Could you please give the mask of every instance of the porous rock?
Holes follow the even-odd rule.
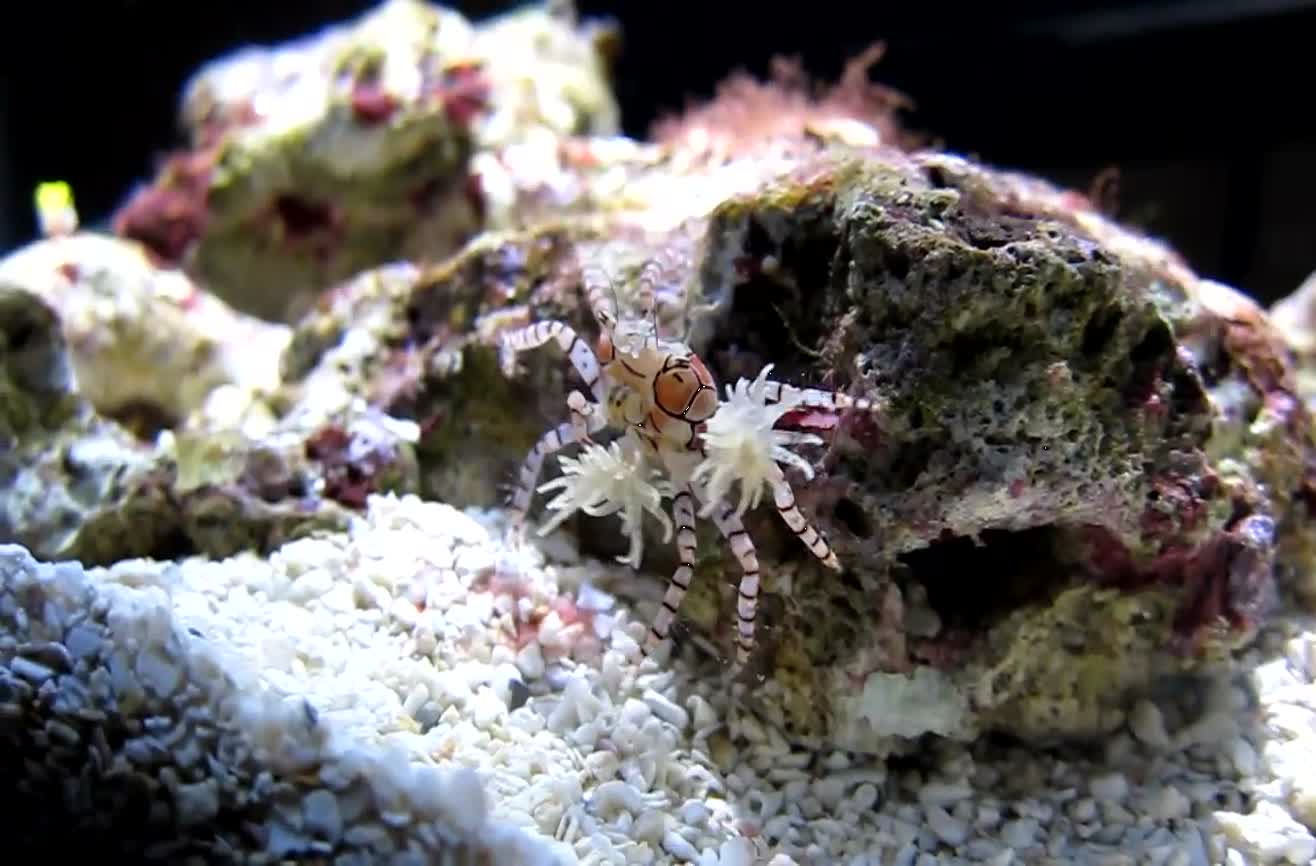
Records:
[[[203,552],[220,557],[243,549],[267,550],[286,540],[317,529],[343,526],[370,491],[411,489],[416,469],[407,437],[378,412],[348,408],[300,426],[304,418],[291,416],[282,427],[254,439],[235,429],[166,431],[153,443],[144,443],[117,423],[100,416],[80,393],[59,317],[45,301],[27,291],[0,286],[0,501],[0,541],[22,543],[44,560],[76,559],[98,564],[139,556]]]
[[[115,419],[144,437],[176,424],[201,407],[213,390],[226,385],[250,391],[270,390],[277,382],[277,360],[289,335],[286,327],[267,324],[238,314],[213,295],[200,289],[180,270],[160,267],[140,244],[88,231],[33,243],[0,260],[0,286],[37,295],[58,313],[80,392],[100,414]]]
[[[355,20],[284,46],[246,49],[205,66],[186,87],[181,114],[192,139],[115,215],[116,232],[143,242],[166,261],[178,263],[216,294],[243,310],[271,319],[293,319],[308,310],[319,291],[364,269],[398,259],[443,256],[484,226],[485,207],[479,174],[470,165],[476,152],[512,145],[528,137],[614,131],[617,112],[605,79],[605,34],[542,8],[526,9],[476,27],[455,10],[414,0],[390,0]]]

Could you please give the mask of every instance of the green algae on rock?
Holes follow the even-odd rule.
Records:
[[[1023,734],[1096,733],[1118,724],[1121,698],[1164,670],[1190,670],[1216,663],[1249,639],[1276,595],[1274,555],[1285,534],[1310,533],[1310,525],[1291,519],[1302,476],[1291,469],[1313,459],[1309,420],[1292,410],[1285,369],[1266,381],[1245,374],[1252,360],[1277,358],[1282,346],[1261,317],[1239,317],[1220,300],[1221,289],[1184,273],[1156,274],[1135,252],[1015,198],[961,195],[947,171],[912,172],[869,158],[858,172],[849,160],[803,184],[773,186],[715,210],[708,238],[715,262],[734,262],[737,274],[705,273],[704,285],[736,286],[703,356],[724,381],[770,360],[805,381],[842,385],[889,407],[877,426],[865,417],[839,420],[819,477],[798,500],[823,519],[849,573],[837,583],[802,567],[783,606],[802,611],[777,626],[784,635],[800,630],[829,695],[849,695],[869,677],[931,666],[946,674],[948,687],[969,698],[965,729],[997,728]],[[1278,430],[1267,443],[1220,457],[1209,448],[1230,407],[1214,391],[1248,390],[1282,417],[1274,424],[1252,417],[1253,427]],[[892,580],[904,599],[920,587],[941,626],[932,636],[907,635],[897,653],[882,627],[905,630],[885,588]],[[856,719],[854,707],[828,719],[825,709],[803,726],[810,730]],[[1202,357],[1225,357],[1223,376]]]

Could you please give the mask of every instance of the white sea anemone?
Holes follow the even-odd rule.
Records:
[[[693,480],[702,486],[702,507],[699,515],[706,518],[726,498],[737,480],[741,486],[736,515],[742,517],[747,509],[758,506],[764,488],[784,481],[784,475],[778,463],[797,467],[811,480],[814,474],[812,467],[806,460],[790,450],[789,446],[820,444],[822,440],[817,435],[772,429],[779,419],[799,405],[798,399],[786,399],[774,404],[766,403],[767,377],[773,365],[766,365],[752,383],[742,378],[735,385],[726,387],[726,399],[708,421],[703,435],[705,458],[694,471]]]
[[[671,520],[662,508],[663,497],[669,492],[665,483],[654,478],[654,469],[646,461],[636,442],[627,437],[604,446],[591,443],[584,446],[578,458],[558,457],[563,475],[538,487],[540,493],[559,488],[561,492],[545,506],[556,513],[539,531],[540,536],[549,533],[578,510],[592,516],[620,515],[622,530],[630,539],[628,554],[617,559],[638,569],[643,551],[642,524],[644,511],[653,514],[663,526],[665,542],[672,536]]]

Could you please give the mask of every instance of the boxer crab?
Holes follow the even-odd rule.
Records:
[[[822,443],[816,435],[773,428],[785,414],[801,408],[836,413],[848,410],[873,411],[872,402],[825,390],[792,386],[767,378],[773,366],[767,364],[752,382],[741,378],[720,401],[710,372],[685,340],[660,336],[656,310],[660,268],[652,262],[643,267],[637,284],[645,316],[623,316],[607,276],[586,271],[582,276],[588,305],[600,329],[596,352],[565,322],[547,319],[502,335],[499,354],[505,374],[515,375],[517,355],[555,341],[566,354],[594,399],[575,389],[567,397],[570,419],[545,433],[525,458],[511,503],[515,527],[523,528],[535,492],[559,491],[546,507],[556,513],[539,531],[545,535],[578,510],[595,517],[618,513],[631,546],[621,560],[638,569],[642,553],[642,518],[647,511],[664,527],[664,541],[671,540],[674,523],[679,561],[641,650],[648,656],[663,645],[692,579],[696,549],[695,520],[710,517],[735,554],[741,569],[737,608],[736,665],[745,666],[752,651],[761,572],[755,546],[741,521],[745,511],[758,505],[766,486],[783,521],[824,565],[838,571],[841,565],[826,539],[799,510],[782,467],[794,467],[811,480],[814,468],[791,447]],[[537,487],[544,460],[572,444],[582,446],[578,458],[558,455],[563,475]],[[622,434],[606,445],[595,443],[593,437],[609,428]],[[669,497],[673,502],[670,519],[661,506]],[[729,498],[737,481],[740,495],[733,506]]]

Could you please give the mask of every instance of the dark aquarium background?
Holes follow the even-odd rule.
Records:
[[[1095,182],[1117,216],[1171,242],[1201,274],[1242,287],[1267,304],[1293,290],[1316,265],[1316,110],[1312,109],[1310,49],[1316,41],[1316,3],[1299,0],[1149,0],[1145,2],[1056,2],[1021,0],[967,4],[817,0],[774,4],[739,0],[578,3],[584,15],[613,17],[623,33],[614,76],[626,133],[643,137],[655,119],[711,92],[735,68],[766,77],[773,55],[796,55],[814,78],[835,81],[845,60],[881,38],[888,46],[872,77],[909,95],[916,105],[907,122],[954,149],[1089,192]],[[85,224],[104,221],[136,183],[153,175],[155,160],[181,141],[174,114],[183,83],[200,64],[245,44],[282,42],[375,6],[365,0],[272,0],[201,4],[165,0],[84,0],[7,6],[0,32],[0,251],[27,241],[36,232],[30,199],[35,182],[56,178],[70,180]],[[486,0],[452,3],[471,18],[485,17],[516,5]]]

